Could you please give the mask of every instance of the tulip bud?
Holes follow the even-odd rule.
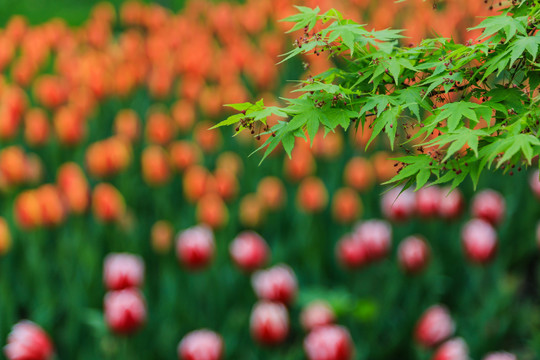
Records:
[[[461,192],[458,188],[454,189],[451,192],[449,187],[444,187],[446,188],[441,189],[441,194],[439,208],[439,215],[443,218],[449,220],[457,218],[461,213],[463,209],[463,196]]]
[[[370,260],[378,260],[386,256],[390,250],[391,244],[392,230],[390,224],[383,220],[369,220],[359,224],[356,228],[353,234],[355,241],[363,242],[368,254]]]
[[[433,355],[431,360],[469,360],[468,352],[468,348],[464,340],[460,338],[455,338],[447,341],[439,347]]]
[[[282,182],[279,178],[269,176],[262,179],[259,183],[257,187],[257,194],[262,200],[266,208],[273,210],[277,210],[281,208],[285,202],[286,198],[286,192]]]
[[[9,250],[11,246],[11,234],[7,223],[3,217],[0,217],[0,256],[6,254]]]
[[[375,178],[374,172],[373,168],[371,164],[367,159],[360,157],[355,157],[350,159],[345,168],[344,173],[344,180],[347,185],[361,192],[370,189],[373,185]]]
[[[414,192],[410,189],[406,189],[402,191],[402,188],[394,188],[383,194],[381,208],[385,217],[393,221],[406,221],[416,212],[416,197]]]
[[[326,206],[328,202],[328,193],[326,188],[323,182],[318,178],[314,177],[310,177],[303,180],[298,189],[297,196],[297,203],[300,209],[306,212],[311,213],[319,212],[323,210]]]
[[[446,307],[439,305],[434,305],[426,310],[422,315],[416,326],[415,335],[417,342],[421,345],[427,348],[431,348],[452,336],[455,330],[455,325]]]
[[[222,358],[223,352],[223,341],[219,335],[212,331],[202,329],[204,330],[199,330],[193,331],[186,335],[181,341],[178,346],[178,357],[182,360],[218,360]]]
[[[517,359],[516,355],[506,352],[494,352],[486,355],[483,359],[484,360],[517,360]]]
[[[264,301],[260,301],[253,308],[250,319],[250,327],[253,338],[261,344],[272,345],[283,342],[287,336],[289,329],[289,316],[286,308],[283,304]]]
[[[480,218],[490,223],[491,225],[496,226],[501,222],[505,214],[505,200],[500,193],[490,189],[487,189],[476,194],[473,199],[472,208],[472,213],[474,217]]]
[[[125,204],[124,199],[120,192],[113,186],[102,182],[95,187],[92,196],[92,204],[94,215],[99,219],[103,221],[119,221],[125,213]]]
[[[423,238],[419,236],[409,236],[401,242],[398,248],[398,259],[401,267],[408,273],[415,273],[424,269],[429,261],[430,251],[428,246]]]
[[[125,253],[111,253],[106,256],[104,263],[104,283],[108,290],[120,290],[126,288],[142,286],[144,278],[144,263],[141,257],[136,255]]]
[[[204,225],[194,226],[181,232],[178,236],[176,242],[177,257],[183,265],[190,269],[199,269],[207,266],[212,258],[215,250],[214,240],[214,236],[210,228]]]
[[[54,350],[50,339],[43,329],[36,324],[27,320],[23,320],[14,325],[11,332],[8,334],[7,344],[4,348],[4,353],[8,360],[45,360],[52,359]]]
[[[365,242],[361,241],[360,240],[349,235],[346,235],[340,239],[336,246],[336,255],[341,264],[348,268],[358,268],[368,263],[370,259],[369,258],[368,250],[366,246]]]
[[[114,332],[120,334],[129,334],[138,330],[146,320],[146,306],[144,298],[140,291],[134,288],[115,291],[111,291],[106,294],[104,300],[105,316],[105,320],[110,329]]]
[[[425,218],[434,217],[439,214],[439,208],[441,201],[441,191],[439,187],[435,186],[431,186],[429,187],[424,187],[417,191],[416,199],[417,205],[417,211],[419,215]]]
[[[335,315],[333,310],[327,302],[322,300],[315,300],[307,305],[302,311],[300,315],[300,322],[302,326],[306,331],[310,331],[316,328],[323,326],[329,325],[333,323],[335,319]]]
[[[151,232],[151,240],[152,246],[155,251],[159,253],[165,253],[169,251],[171,244],[173,236],[174,229],[170,222],[164,220],[160,220],[155,223],[152,227]]]
[[[293,301],[296,295],[298,286],[296,276],[290,267],[282,264],[273,267],[267,270],[259,270],[252,275],[252,285],[256,294],[259,299],[267,300],[289,304]]]
[[[228,210],[226,206],[221,197],[216,194],[212,193],[208,193],[201,198],[197,204],[196,212],[196,216],[198,221],[207,225],[214,229],[220,228],[227,223],[228,217]]]
[[[245,271],[251,271],[261,267],[268,261],[269,255],[269,248],[263,237],[252,231],[244,231],[237,236],[230,245],[229,248],[230,253],[233,260],[238,267]]]
[[[466,223],[462,231],[462,240],[465,252],[468,258],[472,261],[478,263],[485,263],[492,259],[495,254],[497,247],[497,235],[493,227],[486,221],[479,219],[473,219]]]
[[[349,360],[353,358],[354,346],[348,330],[342,326],[334,325],[329,325],[325,326],[319,327],[310,332],[304,341],[304,349],[308,360]]]
[[[362,204],[360,198],[356,192],[356,191],[350,188],[341,188],[334,193],[332,203],[332,213],[335,220],[340,223],[349,223],[357,219],[361,215],[362,211]]]

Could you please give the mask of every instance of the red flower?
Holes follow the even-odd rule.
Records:
[[[390,224],[383,220],[368,220],[358,225],[353,234],[355,240],[363,243],[367,251],[370,260],[377,260],[386,256],[390,249],[392,238],[392,230]]]
[[[283,304],[266,301],[260,301],[253,308],[250,319],[250,327],[252,335],[256,341],[263,344],[270,345],[279,343],[285,340],[289,330],[289,318],[287,310]]]
[[[354,347],[348,330],[341,326],[333,325],[329,325],[314,329],[304,340],[304,349],[309,360],[348,360],[353,358]]]
[[[186,229],[178,235],[176,245],[177,255],[179,259],[187,268],[194,269],[198,269],[206,266],[212,258],[215,250],[214,236],[210,228],[204,225],[200,225]]]
[[[492,259],[495,254],[497,247],[497,235],[493,227],[487,222],[481,219],[474,219],[466,223],[462,231],[462,239],[466,256],[472,261],[478,263],[485,263]]]
[[[434,217],[438,215],[442,196],[440,188],[436,186],[431,186],[429,187],[421,188],[417,193],[416,197],[417,207],[417,211],[420,216],[425,217]]]
[[[333,310],[327,302],[322,300],[316,300],[307,305],[302,311],[300,315],[300,321],[302,326],[305,330],[310,331],[318,327],[329,325],[333,323],[335,319],[335,315]]]
[[[456,338],[447,341],[439,347],[433,355],[432,360],[468,360],[468,348],[464,340],[460,338]]]
[[[9,360],[44,360],[51,359],[54,351],[53,346],[48,336],[41,327],[31,321],[23,320],[14,325],[11,332],[8,334],[7,344],[4,348],[4,353]]]
[[[337,244],[336,249],[336,255],[338,259],[345,267],[352,268],[357,268],[362,266],[369,262],[369,256],[367,248],[365,242],[361,241],[358,239],[349,235],[345,235],[345,236],[341,238]]]
[[[212,331],[203,329],[191,332],[184,337],[178,345],[178,357],[182,360],[217,360],[221,359],[223,352],[223,342],[220,336]]]
[[[442,218],[447,219],[454,219],[458,217],[461,213],[463,209],[463,197],[461,191],[457,188],[451,191],[449,187],[444,187],[446,188],[441,189],[441,194],[439,208],[439,214]]]
[[[416,197],[414,192],[410,189],[403,190],[399,188],[394,188],[385,193],[382,197],[382,203],[381,205],[382,211],[385,217],[393,221],[406,221],[416,212]]]
[[[406,272],[413,273],[423,270],[429,261],[430,251],[428,246],[423,238],[419,236],[409,236],[401,242],[398,248],[398,259],[401,266]]]
[[[278,265],[266,270],[262,270],[255,272],[252,276],[252,285],[258,298],[288,304],[295,298],[297,290],[297,279],[292,269],[285,265]]]
[[[237,236],[230,245],[229,249],[231,256],[236,264],[238,266],[243,270],[250,271],[262,267],[267,262],[269,255],[269,249],[267,244],[261,236],[252,231],[244,231]]]
[[[105,320],[107,324],[113,332],[121,334],[128,334],[137,331],[146,320],[146,305],[142,294],[136,289],[132,288],[130,289],[126,289],[108,292],[105,296],[104,300],[105,316]]]
[[[476,194],[473,200],[472,207],[472,212],[473,216],[488,221],[491,225],[496,226],[502,221],[505,213],[505,201],[501,194],[491,189],[487,189]]]
[[[144,263],[141,257],[132,254],[124,253],[112,253],[107,255],[104,262],[104,282],[108,290],[119,290],[132,287],[139,287],[142,285],[144,277]]]
[[[506,352],[495,352],[488,354],[482,359],[485,360],[517,360],[517,357],[513,354]]]
[[[446,307],[439,305],[434,305],[425,311],[417,323],[415,333],[416,340],[423,346],[429,348],[433,347],[453,335],[455,328],[454,323]]]

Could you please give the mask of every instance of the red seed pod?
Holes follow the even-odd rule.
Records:
[[[144,298],[141,292],[134,288],[115,291],[111,291],[106,294],[104,300],[105,320],[110,329],[114,332],[120,334],[129,334],[138,330],[146,320],[146,306]]]
[[[327,302],[323,300],[315,300],[308,304],[302,311],[300,315],[300,322],[302,326],[306,331],[310,331],[316,328],[323,326],[329,325],[333,323],[335,319],[335,315],[333,310]]]
[[[336,255],[340,263],[346,267],[351,269],[358,268],[370,262],[367,246],[366,247],[366,243],[350,235],[344,235],[338,242],[336,246]]]
[[[447,341],[439,347],[433,355],[431,360],[469,360],[468,349],[467,345],[463,339],[459,338],[455,338]]]
[[[398,248],[398,258],[400,266],[408,273],[416,273],[422,271],[428,264],[430,256],[430,250],[425,240],[420,236],[417,235],[413,236],[409,236],[401,242]]]
[[[4,353],[8,360],[45,360],[52,359],[54,350],[50,339],[43,329],[36,324],[27,320],[23,320],[14,325],[11,332],[8,334],[7,344],[4,348]]]
[[[353,358],[354,346],[350,335],[347,329],[341,326],[332,325],[315,328],[304,340],[304,348],[306,355],[309,360],[349,360]]]
[[[263,300],[256,303],[252,311],[250,319],[250,328],[253,338],[258,342],[265,345],[274,345],[283,342],[287,336],[289,331],[289,316],[286,308],[283,304],[266,301]]]
[[[399,188],[394,188],[385,193],[382,197],[381,209],[385,217],[393,221],[406,221],[416,212],[416,197],[414,192],[410,189],[403,190]]]
[[[457,188],[451,191],[449,187],[441,188],[441,195],[439,207],[439,215],[443,218],[449,220],[454,219],[460,216],[462,212],[463,208],[463,196],[460,190]]]
[[[214,332],[205,329],[189,332],[181,341],[178,346],[178,358],[181,360],[218,360],[222,358],[224,345],[221,336]]]
[[[421,345],[427,348],[431,348],[452,336],[455,330],[455,326],[453,321],[447,308],[441,305],[434,305],[424,312],[416,325],[415,334],[416,341]]]
[[[210,262],[214,254],[215,249],[214,236],[210,228],[204,225],[199,225],[187,229],[181,232],[178,236],[176,242],[177,257],[183,265],[190,269],[198,269],[206,267]]]
[[[417,206],[417,211],[419,215],[425,218],[435,217],[439,214],[440,210],[441,196],[442,196],[440,188],[436,186],[431,186],[426,188],[422,188],[418,191],[416,196]]]
[[[126,288],[142,286],[144,279],[144,263],[142,258],[136,255],[125,253],[109,253],[104,260],[104,268],[103,273],[104,279],[104,283],[108,290],[120,290]]]
[[[472,212],[473,216],[486,220],[494,226],[497,226],[502,220],[505,214],[506,207],[505,200],[501,194],[491,189],[487,189],[477,193],[473,199],[472,208]]]
[[[369,260],[378,260],[386,256],[390,250],[392,238],[392,231],[391,226],[387,221],[381,220],[369,220],[359,224],[355,229],[353,235],[355,240],[363,243],[368,253]]]
[[[229,246],[230,255],[237,266],[244,271],[252,271],[265,265],[268,260],[270,251],[268,246],[264,239],[258,234],[252,231],[244,231],[237,236]]]
[[[252,285],[256,294],[259,299],[267,300],[289,304],[293,301],[296,295],[298,286],[296,277],[292,269],[286,265],[280,264],[266,270],[259,270],[252,275]]]
[[[478,263],[485,263],[491,260],[496,253],[497,245],[497,235],[493,227],[487,222],[481,219],[473,219],[466,223],[462,231],[462,240],[465,252],[468,258],[472,261]]]
[[[484,360],[517,360],[517,358],[514,354],[506,352],[494,352],[486,355],[483,359]]]

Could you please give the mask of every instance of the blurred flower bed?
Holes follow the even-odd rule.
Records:
[[[540,191],[539,176],[516,169],[512,177],[493,176],[484,178],[476,195],[468,185],[451,193],[435,186],[417,192],[388,190],[379,185],[398,171],[383,142],[364,150],[370,129],[317,135],[312,146],[300,141],[289,160],[279,149],[259,166],[260,155],[247,156],[264,141],[263,129],[233,137],[234,129],[208,130],[228,113],[222,105],[264,97],[266,104],[294,96],[292,78],[318,73],[331,63],[323,55],[279,66],[275,65],[299,34],[284,35],[289,25],[278,21],[294,12],[292,0],[255,0],[240,4],[192,0],[176,13],[158,5],[127,2],[117,9],[105,2],[94,7],[85,23],[72,29],[60,18],[31,26],[22,15],[13,16],[0,33],[0,213],[0,339],[7,359],[228,359],[432,359],[436,360],[505,359],[535,359],[540,352],[537,231]],[[357,21],[366,21],[375,28],[404,27],[412,45],[434,32],[465,41],[478,35],[464,30],[475,23],[475,16],[489,14],[489,6],[480,1],[339,1],[305,1],[304,6],[336,7]]]

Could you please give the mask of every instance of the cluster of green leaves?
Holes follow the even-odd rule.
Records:
[[[296,23],[290,31],[305,30],[293,49],[284,55],[284,61],[300,54],[329,54],[335,58],[336,67],[300,82],[298,99],[285,99],[284,107],[265,107],[263,102],[230,105],[239,112],[216,126],[239,124],[237,132],[261,122],[267,129],[266,118],[272,114],[282,118],[267,132],[272,134],[259,149],[266,148],[263,159],[280,143],[290,156],[296,137],[313,138],[321,126],[326,133],[338,127],[364,129],[364,125],[371,127],[372,134],[368,144],[384,132],[393,150],[397,145],[407,156],[396,159],[401,162],[400,172],[389,182],[398,185],[422,187],[431,180],[431,184],[450,183],[454,188],[469,176],[476,187],[481,171],[501,169],[506,172],[531,164],[534,157],[540,154],[540,98],[538,88],[540,81],[540,66],[538,62],[540,2],[531,0],[515,0],[514,4],[485,19],[473,29],[484,29],[479,39],[463,44],[444,38],[426,39],[416,46],[399,46],[400,30],[367,31],[364,26],[347,19],[334,9],[322,14],[318,8],[297,7],[300,12],[283,20]]]

